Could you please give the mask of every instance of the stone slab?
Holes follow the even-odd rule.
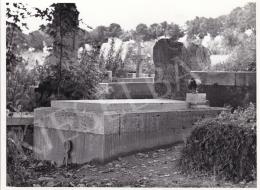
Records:
[[[188,104],[184,101],[164,99],[102,99],[100,100],[65,100],[53,101],[51,102],[51,106],[55,108],[59,108],[66,109],[66,108],[73,109],[80,111],[81,111],[90,112],[88,111],[97,112],[102,112],[111,111],[120,113],[122,112],[126,112],[149,111],[170,111],[175,110],[186,109]]]
[[[154,77],[141,77],[137,78],[119,78],[118,77],[117,82],[154,82]]]

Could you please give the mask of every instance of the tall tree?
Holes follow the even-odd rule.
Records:
[[[52,4],[53,10],[52,14],[53,18],[51,23],[47,25],[47,32],[53,39],[53,51],[51,55],[50,63],[49,61],[50,70],[55,79],[57,83],[57,93],[59,98],[60,93],[60,89],[65,78],[66,73],[70,70],[77,59],[77,52],[78,48],[77,39],[77,33],[79,29],[78,24],[79,26],[79,21],[78,17],[79,13],[74,3],[59,3],[57,4]]]
[[[113,37],[111,38],[119,37],[123,32],[120,25],[116,23],[112,23],[108,28],[108,37]]]
[[[149,28],[151,36],[153,39],[157,39],[159,37],[164,35],[162,26],[160,25],[161,24],[155,23],[151,25],[150,26]]]
[[[52,38],[51,38],[44,32],[40,30],[35,30],[37,31],[34,31],[30,33],[29,32],[28,40],[29,46],[35,48],[35,50],[39,50],[42,51],[44,46],[44,41],[47,45],[51,45],[53,42],[52,43]]]
[[[28,12],[26,7],[21,3],[6,3],[7,8],[6,11],[6,18],[7,16],[6,25],[7,25],[6,30],[6,66],[7,72],[11,72],[22,60],[22,57],[20,56],[20,52],[24,47],[25,44],[26,46],[27,37],[26,35],[22,33],[22,28],[23,29],[27,28],[27,24],[23,20],[32,13]]]
[[[167,36],[172,39],[174,40],[178,40],[179,38],[184,36],[184,33],[179,26],[179,25],[172,23],[168,24],[167,23],[167,28],[164,33],[165,33],[165,36]]]
[[[147,25],[142,23],[140,25],[139,23],[136,27],[136,29],[134,35],[135,40],[140,41],[146,41],[151,39],[150,31],[149,30]]]

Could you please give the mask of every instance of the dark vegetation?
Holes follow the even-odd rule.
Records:
[[[256,103],[256,84],[250,84],[250,86],[227,86],[215,84],[213,85],[201,85],[200,87],[200,91],[206,93],[207,95],[207,100],[209,100],[209,105],[213,107],[222,107],[227,106],[227,104],[236,109],[239,105],[240,106],[244,107],[250,102]]]
[[[205,172],[216,177],[237,182],[244,180],[249,181],[256,179],[256,110],[255,105],[251,104],[246,108],[238,108],[231,113],[228,111],[223,112],[218,116],[214,118],[207,118],[197,122],[191,135],[188,139],[186,144],[182,152],[182,155],[180,160],[181,170],[188,172]]]

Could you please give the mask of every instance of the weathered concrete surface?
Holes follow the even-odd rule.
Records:
[[[155,111],[165,111],[182,110],[187,108],[187,103],[184,101],[165,99],[117,99],[119,100],[111,99],[102,99],[100,100],[64,100],[52,101],[51,103],[51,107],[55,108],[66,109],[73,109],[78,111],[93,112],[101,112],[112,111],[118,113],[127,112],[131,112],[148,111],[146,112]]]
[[[186,92],[188,91],[187,86],[187,82],[190,77],[190,70],[200,70],[204,69],[210,65],[210,56],[209,52],[205,47],[190,43],[187,49],[181,42],[177,42],[170,39],[162,39],[157,41],[153,49],[153,59],[155,66],[155,90],[159,97],[165,97],[175,99],[185,99]]]
[[[73,148],[71,153],[72,163],[85,163],[89,161],[96,160],[102,160],[104,152],[104,135],[90,133],[86,133],[75,131],[60,130],[52,128],[41,128],[36,127],[34,133],[34,154],[36,159],[43,160],[48,160],[55,161],[59,166],[63,164],[64,157],[65,155],[64,142],[71,139]]]
[[[114,82],[110,83],[100,83],[100,85],[104,90],[107,94],[107,98],[110,99],[149,99],[158,97],[154,89],[154,83],[152,82]]]
[[[199,78],[202,83],[200,86],[199,91],[207,94],[207,99],[209,100],[210,106],[214,106],[221,107],[228,104],[234,107],[240,106],[244,106],[250,102],[256,102],[256,72],[212,72],[192,71],[191,73],[195,78]]]
[[[117,82],[154,82],[154,78],[152,77],[140,77],[138,78],[119,78],[118,77]]]
[[[220,110],[214,109],[199,109],[195,110],[188,110],[167,112],[163,112],[145,113],[137,114],[133,113],[128,115],[121,116],[120,129],[121,127],[120,133],[105,135],[104,148],[104,156],[103,160],[107,160],[114,157],[134,152],[163,146],[185,141],[190,134],[192,130],[192,124],[200,118],[204,117],[213,116],[220,112]],[[133,129],[133,126],[137,126],[137,128]]]
[[[109,100],[102,100],[100,104],[110,104],[114,105],[106,107],[104,111],[99,108],[103,106],[97,106],[97,102],[85,110],[91,103],[87,101],[82,101],[83,106],[75,107],[72,106],[73,102],[67,102],[67,104],[55,102],[51,103],[54,107],[35,109],[34,134],[34,141],[36,158],[41,159],[52,160],[61,166],[65,152],[63,144],[66,140],[71,140],[73,145],[72,156],[73,163],[82,163],[94,160],[104,161],[113,157],[123,154],[175,143],[184,140],[191,131],[193,122],[202,117],[216,114],[223,110],[222,108],[189,109],[185,108],[175,109],[181,106],[187,105],[184,102],[171,100],[139,100],[139,105],[134,103],[134,100],[128,100],[128,104],[123,102],[127,100],[116,100],[120,102],[110,100],[110,103],[105,102]],[[133,102],[134,111],[128,109]],[[75,106],[81,102],[74,102]],[[176,104],[175,108],[170,104]],[[125,105],[127,109],[122,109]],[[153,109],[157,106],[158,110]]]

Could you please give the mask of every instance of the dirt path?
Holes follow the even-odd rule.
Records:
[[[45,170],[38,169],[42,166],[38,164],[36,168],[37,174],[33,177],[35,178],[28,181],[31,186],[57,186],[98,187],[173,187],[256,187],[256,182],[233,184],[229,182],[219,181],[214,180],[214,177],[206,176],[188,176],[180,173],[177,168],[178,160],[180,157],[180,151],[183,145],[177,145],[168,148],[155,150],[143,153],[139,153],[132,155],[119,158],[104,165],[96,164],[87,164],[82,166],[78,166],[70,168],[62,168],[50,170]]]

